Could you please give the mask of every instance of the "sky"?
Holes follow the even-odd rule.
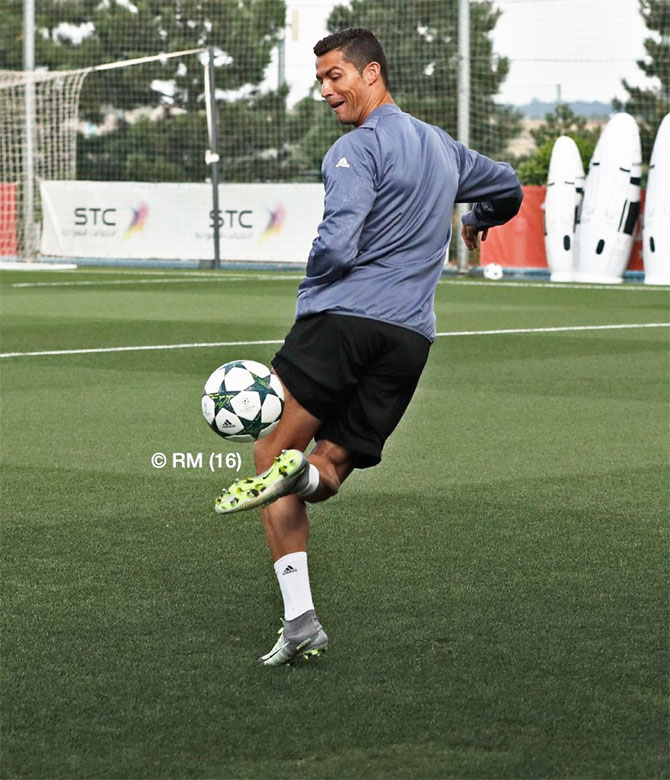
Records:
[[[609,102],[613,97],[626,98],[621,82],[624,77],[637,86],[647,83],[635,61],[644,55],[643,40],[650,34],[639,12],[637,0],[496,0],[495,4],[503,13],[493,33],[494,52],[511,60],[510,72],[497,101],[524,105],[534,98],[546,101],[555,101],[559,84],[561,99],[565,101],[581,100]],[[285,76],[292,89],[289,99],[291,105],[306,95],[314,80],[314,59],[312,48],[315,42],[327,34],[326,19],[334,3],[330,0],[286,0],[288,24],[285,47]],[[277,83],[277,57],[268,70],[267,84],[274,87]]]

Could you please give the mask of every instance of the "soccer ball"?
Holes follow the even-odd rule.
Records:
[[[284,406],[284,393],[280,380],[264,364],[251,360],[236,360],[221,365],[210,375],[204,386],[201,402],[202,413],[209,426],[219,435],[232,441],[241,442],[248,442],[256,440],[270,433],[278,425]]]
[[[501,265],[496,263],[490,263],[485,266],[483,270],[483,274],[486,279],[493,280],[499,280],[503,278],[503,269]]]

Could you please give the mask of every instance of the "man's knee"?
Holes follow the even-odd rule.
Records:
[[[337,494],[343,481],[347,478],[353,469],[353,459],[350,453],[344,448],[326,440],[320,440],[310,455],[308,461],[318,469],[320,479],[318,488],[314,493],[306,497],[305,500],[314,503],[326,500]]]
[[[304,500],[310,503],[316,503],[324,501],[332,497],[338,493],[341,483],[338,475],[332,464],[325,459],[312,455],[309,456],[310,464],[316,468],[319,474],[319,482],[317,488],[310,494],[304,496]]]

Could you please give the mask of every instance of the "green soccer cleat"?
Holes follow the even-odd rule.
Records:
[[[279,637],[275,645],[269,652],[258,659],[258,663],[265,666],[274,666],[286,664],[293,664],[300,660],[308,660],[324,653],[328,645],[328,639],[313,609],[296,618],[290,621],[283,621],[283,626],[279,631]]]
[[[298,450],[283,450],[281,454],[275,458],[273,464],[264,472],[254,477],[238,480],[222,491],[215,501],[215,511],[219,513],[231,513],[251,509],[258,506],[265,506],[283,496],[290,494],[301,476],[305,471],[308,465],[308,461],[304,454]]]

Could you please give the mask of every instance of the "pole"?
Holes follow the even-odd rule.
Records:
[[[458,39],[459,65],[458,94],[458,141],[469,147],[470,139],[470,13],[469,0],[459,0],[459,16]],[[458,267],[460,272],[466,272],[469,264],[467,248],[459,236],[458,241]],[[458,204],[457,210],[459,230],[461,225],[460,218],[468,209],[468,204]]]
[[[214,245],[214,269],[220,269],[220,238],[221,216],[219,205],[218,178],[218,165],[219,161],[218,146],[218,119],[215,95],[214,47],[208,47],[208,61],[205,72],[206,109],[208,122],[208,135],[209,147],[206,152],[205,159],[210,168],[212,187],[212,218]]]
[[[280,36],[278,42],[278,89],[284,86],[286,82],[285,50],[285,28],[280,32]]]
[[[34,172],[35,112],[35,86],[34,82],[35,56],[34,40],[35,30],[35,13],[34,0],[24,0],[24,41],[23,48],[24,70],[26,75],[25,90],[25,123],[23,201],[23,221],[24,245],[23,252],[26,260],[33,260],[35,253],[34,235],[35,231],[34,216],[34,201],[35,197],[34,188],[35,177]]]

